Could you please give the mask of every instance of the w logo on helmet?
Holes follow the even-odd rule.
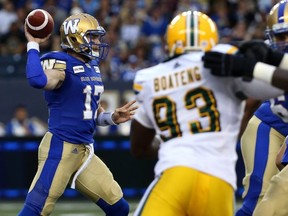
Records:
[[[67,35],[70,33],[75,34],[77,32],[78,28],[78,24],[80,20],[81,19],[73,19],[71,20],[70,20],[63,22],[63,26],[64,34]]]

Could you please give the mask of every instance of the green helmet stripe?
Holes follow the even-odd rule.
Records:
[[[186,45],[184,46],[189,47],[191,46],[191,42],[193,43],[194,38],[193,35],[193,31],[191,31],[193,27],[193,20],[191,18],[191,12],[187,12],[186,21]]]
[[[186,47],[190,47],[197,46],[198,42],[198,35],[196,30],[198,29],[198,17],[196,13],[194,12],[188,12],[186,18],[186,40]]]
[[[198,38],[199,34],[198,30],[199,32],[198,20],[199,16],[196,13],[198,12],[193,12],[193,23],[192,21],[190,22],[194,24],[193,25],[192,27],[191,25],[191,29],[193,29],[193,34],[194,38],[193,43],[191,43],[192,46],[197,47],[198,47]]]

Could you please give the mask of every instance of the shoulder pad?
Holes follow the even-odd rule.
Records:
[[[65,62],[68,57],[68,54],[64,52],[60,51],[55,51],[53,52],[49,52],[42,55],[40,59],[41,61],[45,59],[53,59],[51,58],[56,59],[65,60]]]
[[[56,51],[58,52],[50,52],[43,55],[40,59],[41,59],[41,63],[44,70],[48,69],[65,70],[66,68],[66,62],[68,57],[66,53],[64,52],[60,52]]]

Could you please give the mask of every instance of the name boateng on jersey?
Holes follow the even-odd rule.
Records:
[[[156,132],[166,142],[160,147],[159,154],[159,160],[155,167],[155,172],[157,176],[163,171],[171,167],[179,165],[191,167],[218,177],[224,179],[235,188],[236,186],[236,176],[234,167],[237,157],[235,147],[239,130],[244,107],[242,103],[243,96],[251,96],[255,98],[259,98],[279,95],[282,91],[266,85],[254,79],[250,82],[246,82],[241,78],[233,78],[229,77],[220,79],[212,75],[208,69],[204,68],[201,60],[203,52],[192,51],[175,57],[167,61],[152,67],[138,71],[134,83],[134,89],[138,101],[141,105],[136,114],[135,119],[147,128],[156,128]],[[219,44],[212,49],[227,53],[232,53],[237,51],[234,46]]]

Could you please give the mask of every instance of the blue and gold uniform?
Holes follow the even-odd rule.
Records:
[[[29,83],[32,87],[43,89],[49,112],[48,129],[40,144],[38,152],[38,169],[31,185],[23,207],[18,216],[43,216],[50,215],[54,208],[56,202],[64,192],[69,184],[74,188],[103,209],[107,216],[127,216],[129,211],[128,203],[123,198],[123,193],[108,167],[94,154],[93,137],[96,125],[105,126],[111,124],[115,124],[112,119],[112,113],[106,112],[99,106],[99,101],[104,89],[99,68],[99,61],[105,53],[107,44],[101,42],[101,37],[105,35],[105,31],[94,17],[87,14],[78,14],[68,17],[63,23],[60,30],[63,51],[50,52],[39,58],[39,43],[26,32],[26,36],[29,41],[27,45],[28,55],[26,71]],[[118,108],[126,114],[133,111],[129,104],[123,109]],[[123,116],[119,123],[125,122],[130,119],[130,115]],[[118,121],[121,116],[118,111]]]
[[[104,90],[100,72],[97,61],[93,60],[88,63],[85,63],[80,61],[74,57],[63,52],[51,52],[51,53],[44,55],[41,59],[44,69],[65,69],[65,80],[60,88],[55,91],[45,91],[44,95],[48,105],[49,111],[49,120],[48,124],[50,132],[62,139],[76,144],[83,143],[93,143],[93,134],[96,126],[95,117],[95,113],[98,108],[99,99],[101,94]]]
[[[49,215],[53,208],[56,201],[62,194],[75,173],[88,158],[93,150],[86,147],[93,142],[93,135],[96,124],[95,113],[97,110],[100,96],[104,89],[99,69],[96,61],[92,61],[85,63],[63,52],[52,52],[43,56],[41,59],[42,64],[45,69],[64,69],[66,74],[65,79],[60,88],[53,91],[45,91],[44,93],[49,109],[49,130],[44,137],[39,147],[39,163],[37,173],[29,190],[25,205],[37,205],[37,215]],[[111,173],[104,163],[95,155],[93,155],[88,165],[78,177],[76,181],[76,189],[96,203],[101,198],[106,202],[111,205],[117,202],[123,195],[120,187],[114,179]]]
[[[287,113],[288,111],[288,95],[285,95],[263,102],[251,118],[241,138],[241,149],[245,165],[245,176],[243,180],[244,189],[243,198],[243,204],[236,214],[237,216],[252,215],[257,204],[263,197],[273,176],[279,172],[276,166],[275,161],[278,152],[285,138],[288,134],[288,125],[285,121],[288,117]]]
[[[243,198],[243,204],[236,214],[238,216],[252,216],[256,206],[258,207],[265,194],[273,176],[279,172],[278,168],[276,167],[275,160],[278,152],[283,143],[285,138],[288,134],[288,95],[283,95],[276,98],[263,102],[250,120],[241,138],[241,149],[245,165],[246,174],[243,180],[244,189]],[[288,20],[288,4],[287,0],[282,0],[273,6],[267,17],[267,37],[272,48],[285,52],[288,52],[288,30],[287,26]],[[265,212],[265,215],[277,215],[279,214],[269,214],[268,207],[265,211],[261,206],[261,212]],[[264,215],[260,213],[256,215]]]

